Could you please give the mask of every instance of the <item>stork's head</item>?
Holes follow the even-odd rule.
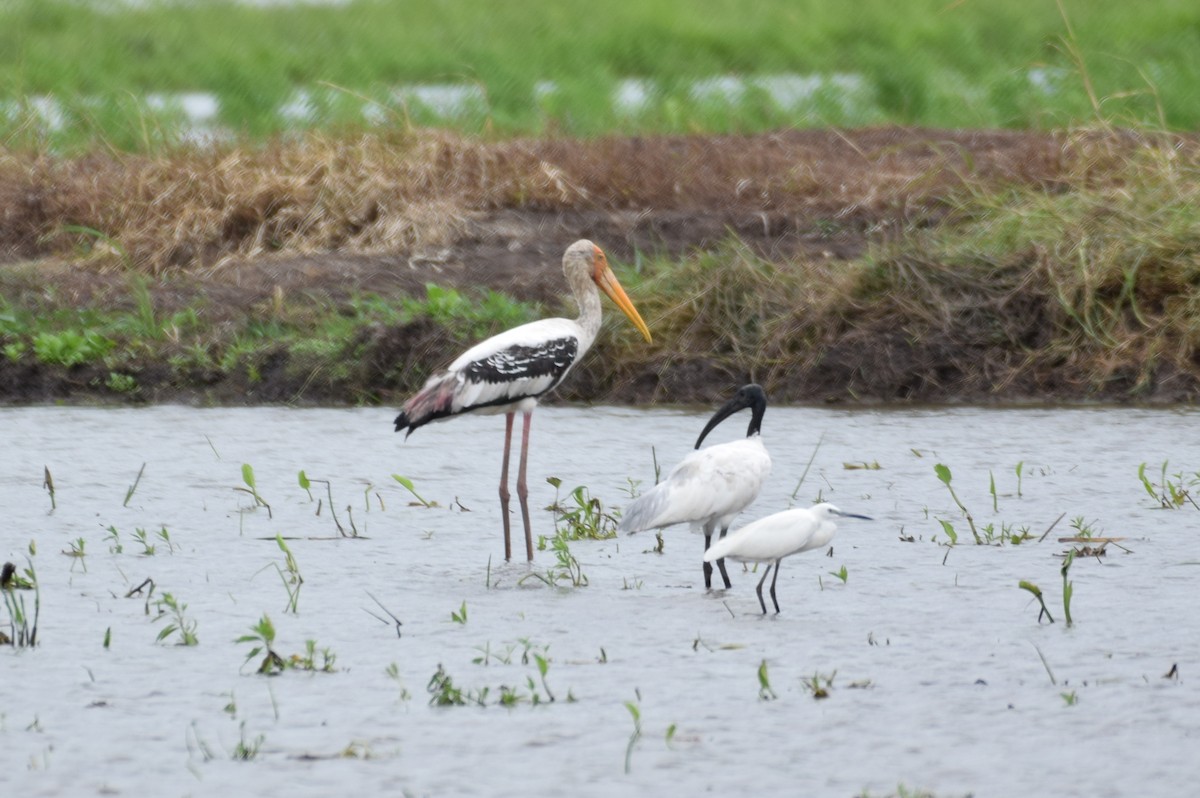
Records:
[[[576,242],[569,247],[564,255],[564,271],[568,272],[574,268],[584,268],[597,287],[611,299],[648,341],[652,340],[650,331],[609,266],[604,252],[589,240],[584,239]]]

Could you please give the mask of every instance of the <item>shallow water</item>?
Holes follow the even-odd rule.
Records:
[[[680,528],[665,530],[665,553],[653,553],[653,534],[570,545],[590,584],[554,589],[526,576],[527,565],[502,563],[496,486],[503,421],[495,417],[465,418],[421,429],[406,442],[392,432],[390,410],[45,408],[0,409],[0,557],[22,564],[31,539],[41,586],[40,645],[32,650],[0,649],[0,774],[12,794],[278,795],[363,794],[482,795],[744,792],[826,795],[889,794],[899,785],[943,795],[1185,795],[1193,790],[1200,697],[1192,676],[1200,659],[1195,583],[1200,557],[1196,509],[1155,510],[1136,469],[1197,472],[1196,411],[1106,409],[857,411],[769,408],[763,430],[775,464],[770,482],[741,522],[785,508],[818,444],[796,503],[823,497],[876,520],[843,522],[829,559],[815,552],[785,560],[779,580],[780,616],[760,617],[752,575],[732,566],[733,589],[705,593],[700,571],[701,540]],[[653,483],[652,446],[665,469],[687,453],[708,412],[550,407],[535,413],[530,504],[543,508],[555,498],[546,476],[587,487],[607,505],[621,505],[630,478]],[[337,654],[335,672],[261,677],[244,660],[251,646],[233,642],[266,612],[274,620],[280,654],[302,653],[307,638]],[[1060,537],[1078,517],[1126,546],[1072,565],[1074,627],[1062,623]],[[143,598],[124,595],[148,577],[186,604],[200,642],[192,648],[154,642],[164,623]],[[1029,526],[1036,539],[1018,546],[977,546],[932,467],[940,461],[952,468],[954,488],[980,524]],[[489,688],[489,707],[431,708],[425,686],[440,664],[460,688]],[[355,523],[362,539],[337,539],[333,519],[296,484],[298,471],[330,481],[341,524]],[[287,536],[304,578],[297,615],[286,614],[275,533]],[[526,648],[549,656],[546,680],[555,703],[496,707],[501,684],[547,695]],[[240,491],[242,463],[252,464],[273,518]],[[1057,623],[1042,623],[1021,578],[1039,584]],[[413,507],[392,473],[406,474],[437,508]],[[815,701],[802,680],[833,675],[829,698]],[[757,672],[764,659],[777,700],[760,700]],[[744,412],[709,438],[728,441],[744,430]],[[639,706],[642,732],[624,766],[634,722],[625,702]],[[960,545],[946,548],[936,517],[954,522]],[[250,762],[232,759],[237,743],[262,743]],[[157,552],[141,556],[136,528],[148,530]],[[42,486],[44,465],[54,476],[56,511]],[[534,533],[550,534],[552,517],[537,509]],[[403,621],[398,635],[371,596]],[[82,536],[83,561],[60,553]],[[143,462],[146,470],[127,506],[122,504]],[[554,558],[542,550],[533,567],[544,573]],[[993,513],[988,471],[995,475],[999,509]],[[393,662],[410,697],[384,672]],[[123,552],[113,553],[108,526],[116,526]],[[176,551],[153,536],[165,524]],[[1061,513],[1066,514],[1043,543],[1035,541]],[[450,620],[466,601],[466,624]],[[1020,498],[1014,467],[1023,462]]]

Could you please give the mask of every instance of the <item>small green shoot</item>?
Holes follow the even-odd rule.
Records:
[[[32,647],[37,644],[40,609],[40,587],[31,558],[27,557],[28,566],[25,570],[25,579],[17,575],[15,566],[11,563],[5,563],[0,574],[0,589],[9,618],[9,634],[0,633],[0,640],[18,648]],[[27,609],[24,597],[15,593],[19,589],[32,589],[34,593],[34,609],[31,617]],[[30,547],[32,552],[34,548],[32,543]]]
[[[989,468],[989,490],[992,500],[993,508],[993,512],[998,512],[998,500],[994,475],[992,471]]]
[[[546,679],[549,665],[549,659],[541,654],[535,653],[533,655],[539,674],[542,686],[550,702],[554,702],[555,698],[549,687]],[[535,699],[538,694],[534,693]]]
[[[168,546],[168,551],[171,555],[174,553],[174,545],[170,537],[170,533],[164,524],[156,534],[156,536]]]
[[[1147,492],[1162,509],[1178,509],[1186,502],[1200,510],[1200,506],[1191,495],[1191,489],[1200,484],[1200,472],[1191,478],[1187,477],[1181,472],[1174,475],[1174,479],[1167,473],[1168,461],[1164,460],[1161,467],[1160,481],[1157,487],[1146,476],[1146,462],[1140,465],[1138,471],[1138,477]]]
[[[759,685],[759,699],[764,701],[775,700],[777,695],[770,684],[767,660],[763,659],[757,669],[757,677]]]
[[[123,503],[123,507],[127,507],[137,488],[144,473],[146,465],[144,461],[136,476],[134,481],[127,490]]]
[[[578,486],[570,493],[570,499],[574,506],[565,506],[559,502],[558,491],[562,483],[561,479],[554,477],[547,477],[547,482],[556,488],[555,500],[549,509],[554,513],[556,532],[561,528],[568,540],[590,539],[597,540],[616,537],[618,521],[611,513],[606,512],[600,500],[592,496],[586,486]]]
[[[311,492],[311,482],[303,469],[298,472],[298,482],[300,487],[305,490],[309,498],[311,504],[314,500],[314,498]]]
[[[583,573],[581,565],[570,550],[565,529],[557,528],[554,537],[548,539],[544,536],[539,536],[538,549],[545,550],[548,540],[556,560],[555,565],[543,572],[533,571],[519,579],[517,584],[523,584],[527,579],[535,578],[547,585],[553,587],[557,586],[559,581],[569,581],[575,588],[587,586],[588,578]]]
[[[265,507],[268,513],[269,518],[273,518],[270,506],[257,491],[255,474],[252,465],[244,463],[241,468],[242,479],[246,487],[244,488],[239,487],[234,489],[247,493],[252,496],[255,502],[255,507]]]
[[[156,552],[156,545],[149,542],[146,530],[141,528],[135,528],[133,535],[134,539],[143,546],[142,556],[153,556]]]
[[[287,667],[287,663],[273,648],[276,633],[273,624],[270,620],[268,615],[264,613],[258,622],[251,629],[251,633],[237,637],[235,643],[251,643],[255,645],[246,656],[243,667],[262,652],[266,655],[257,669],[257,673],[269,675],[280,673]]]
[[[1015,467],[1015,472],[1017,479],[1017,495],[1019,499],[1023,496],[1022,489],[1023,461],[1019,461]]]
[[[305,655],[294,654],[287,660],[287,666],[292,669],[315,672],[333,673],[336,656],[328,646],[317,651],[317,643],[314,639],[305,640]],[[316,662],[319,653],[321,659],[320,663]]]
[[[943,530],[950,542],[951,546],[956,545],[958,537],[956,531],[950,522],[942,519],[937,519]]]
[[[814,699],[824,699],[829,697],[829,692],[832,687],[834,678],[836,677],[836,671],[827,676],[815,672],[812,678],[803,678],[802,682],[805,687],[811,694]]]
[[[261,734],[257,735],[253,741],[247,741],[245,730],[245,720],[240,725],[240,738],[231,755],[231,758],[237,761],[250,761],[256,758],[265,739],[265,735]]]
[[[397,474],[392,474],[392,478],[409,492],[417,500],[417,504],[426,508],[436,507],[438,503],[428,501],[418,494],[411,479]],[[410,507],[415,505],[410,503]]]
[[[48,493],[51,504],[51,513],[56,509],[56,495],[54,483],[51,473],[48,468],[48,466],[44,466],[44,476],[43,487]]]
[[[975,527],[972,515],[963,504],[958,497],[951,484],[952,475],[950,469],[943,464],[935,464],[935,473],[940,481],[945,484],[952,498],[967,519],[970,528],[975,539],[976,544],[982,544],[983,542]]]
[[[480,691],[464,690],[457,687],[440,662],[436,671],[430,679],[427,685],[427,690],[430,695],[430,705],[439,707],[456,706],[465,706],[469,704],[475,704],[479,706],[486,706],[486,698],[489,690],[485,687]]]
[[[103,640],[103,647],[106,651],[110,648],[111,640],[111,627],[107,627]]]
[[[1069,627],[1073,625],[1070,609],[1071,600],[1073,592],[1073,582],[1070,582],[1068,578],[1069,571],[1074,559],[1075,554],[1075,550],[1069,550],[1061,568],[1061,573],[1063,581],[1063,600],[1065,620],[1067,626]]]
[[[179,638],[175,645],[188,646],[198,645],[198,638],[196,634],[197,621],[186,618],[187,605],[177,599],[170,593],[163,593],[157,604],[159,614],[157,619],[167,618],[167,624],[157,635],[156,642],[161,642],[173,634],[177,634]]]
[[[848,571],[845,565],[843,564],[838,571],[830,571],[829,574],[836,577],[844,584],[848,581]]]
[[[627,744],[624,761],[624,772],[628,775],[631,771],[631,762],[632,752],[636,744],[642,735],[641,715],[639,703],[631,701],[625,701],[624,705],[631,715],[634,727]],[[640,694],[637,699],[640,701]]]
[[[254,477],[254,467],[249,463],[241,463],[241,481],[246,483],[246,488],[238,488],[241,492],[250,493],[254,500],[254,505],[258,508],[266,508],[266,517],[271,518],[271,506],[258,492],[258,482]]]
[[[84,573],[88,572],[85,558],[86,554],[85,550],[86,544],[86,540],[80,537],[72,541],[68,541],[69,550],[62,552],[73,559],[72,566],[73,571],[74,565],[77,561],[82,567]]]
[[[481,647],[476,647],[476,650],[480,652],[481,656],[473,658],[472,663],[487,666],[491,664],[492,660],[505,664],[511,664],[511,657],[514,647],[510,645],[504,653],[492,652],[490,641]]]
[[[1038,621],[1040,624],[1043,614],[1048,619],[1050,623],[1054,623],[1054,619],[1048,610],[1045,604],[1042,592],[1036,585],[1025,580],[1019,581],[1019,588],[1030,592],[1037,600],[1040,606]]]
[[[288,595],[288,601],[283,611],[298,615],[298,598],[304,581],[295,558],[286,542],[278,532],[275,537],[278,546],[285,556],[284,567],[280,567],[278,563],[273,563]]]
[[[1097,533],[1096,521],[1087,521],[1085,517],[1081,515],[1074,518],[1069,522],[1070,527],[1075,530],[1076,534],[1075,536],[1081,538],[1091,538]]]
[[[466,625],[468,616],[466,603],[464,599],[458,611],[451,611],[451,618],[452,622],[462,625]]]
[[[1073,690],[1068,692],[1064,692],[1060,694],[1064,701],[1066,706],[1075,706],[1078,702],[1078,696],[1076,691]]]

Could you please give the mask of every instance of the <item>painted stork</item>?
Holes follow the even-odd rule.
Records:
[[[697,439],[694,452],[685,457],[669,474],[665,480],[632,502],[624,511],[619,530],[631,533],[689,522],[693,532],[703,533],[705,552],[709,550],[713,533],[717,531],[724,537],[734,517],[757,497],[770,471],[771,461],[760,435],[767,400],[763,389],[754,383],[744,386],[712,416]],[[746,438],[701,449],[700,445],[710,431],[726,418],[747,407],[752,411]],[[712,566],[706,556],[703,566],[705,587],[711,590]],[[732,586],[722,558],[717,563],[726,588]]]
[[[776,513],[750,523],[719,541],[706,551],[704,558],[706,562],[728,557],[736,561],[769,563],[756,588],[763,614],[767,612],[761,589],[774,565],[774,577],[771,582],[770,593],[777,615],[780,610],[776,597],[776,583],[782,558],[807,551],[822,548],[830,542],[837,528],[833,517],[853,518],[873,520],[866,516],[843,512],[830,503],[821,503],[809,508],[796,508]]]
[[[590,241],[581,239],[570,246],[563,255],[563,271],[579,309],[578,319],[551,318],[525,324],[488,339],[467,350],[443,370],[430,377],[420,391],[409,399],[395,420],[395,431],[407,430],[406,437],[425,424],[470,412],[505,414],[506,423],[499,492],[502,511],[506,561],[511,559],[508,475],[514,415],[519,410],[523,416],[522,441],[516,488],[522,513],[528,560],[533,561],[533,545],[527,497],[526,470],[532,412],[539,398],[558,386],[595,341],[601,322],[601,305],[597,288],[611,298],[649,342],[652,335],[608,265],[604,252]]]

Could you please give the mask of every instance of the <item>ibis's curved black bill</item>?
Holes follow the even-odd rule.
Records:
[[[767,402],[764,390],[758,384],[747,384],[739,389],[735,395],[713,415],[700,434],[694,448],[699,449],[702,442],[709,432],[729,416],[743,409],[750,408],[753,412],[747,432],[748,438],[761,432],[761,425]]]

